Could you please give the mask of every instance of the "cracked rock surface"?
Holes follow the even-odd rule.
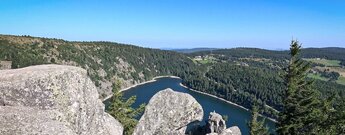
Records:
[[[146,107],[145,111],[138,124],[134,132],[134,135],[184,135],[188,124],[195,121],[201,121],[203,117],[203,110],[200,104],[190,95],[185,93],[178,92],[172,91],[174,90],[168,88],[157,93],[152,97]]]
[[[0,70],[0,134],[4,135],[23,134],[59,134],[70,135],[74,134],[81,135],[87,135],[91,134],[98,135],[122,134],[123,128],[119,122],[104,111],[104,105],[99,98],[97,89],[93,83],[87,75],[87,71],[81,68],[71,66],[55,65],[39,65],[19,69],[5,70]]]

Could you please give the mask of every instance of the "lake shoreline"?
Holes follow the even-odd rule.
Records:
[[[250,112],[251,111],[247,108],[244,108],[246,107],[240,105],[224,99],[211,94],[195,90],[186,86],[181,83],[179,84],[182,88],[183,87],[191,91],[208,96],[212,97],[227,103],[228,104],[230,104],[245,110]],[[149,83],[151,83],[157,81],[156,79],[168,77],[169,78],[174,78],[181,79],[180,77],[176,76],[158,76],[151,79],[151,80],[140,83],[130,86],[126,88],[121,89],[119,92],[123,92],[135,87]],[[277,120],[266,116],[264,116],[260,114],[260,116],[265,117],[265,118],[270,120],[276,123],[277,123]],[[103,102],[112,97],[114,95],[111,95],[107,96],[104,100],[103,98]]]
[[[186,86],[181,83],[179,85],[191,91],[201,94],[209,96],[225,102],[229,104],[231,104],[247,111],[251,111],[250,110],[242,106],[232,102],[216,96],[208,93],[203,92],[196,90],[193,89]]]
[[[195,90],[186,86],[181,83],[179,85],[191,91],[201,94],[209,96],[225,102],[227,103],[235,106],[250,112],[251,111],[247,108],[244,108],[246,107],[240,105],[224,99],[211,94]],[[272,121],[276,123],[277,123],[277,120],[263,115],[259,114],[260,116]]]
[[[120,90],[119,91],[119,92],[123,92],[135,87],[149,83],[151,83],[157,81],[156,79],[168,77],[171,78],[176,78],[181,79],[180,77],[174,76],[157,76],[155,77],[150,80],[146,81],[136,84],[133,85],[122,89]],[[113,96],[112,94],[103,99],[103,102],[111,98]]]

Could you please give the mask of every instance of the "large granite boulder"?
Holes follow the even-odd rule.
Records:
[[[241,131],[240,130],[237,126],[234,126],[226,129],[221,133],[209,133],[205,135],[241,135]]]
[[[104,105],[99,98],[97,90],[95,86],[88,76],[86,70],[77,67],[57,65],[40,65],[20,69],[6,70],[0,70],[0,134],[4,135],[25,134],[59,134],[68,135],[72,134],[83,135],[120,135],[123,131],[122,125],[116,120],[108,114],[104,112]]]
[[[228,128],[223,131],[220,135],[241,135],[241,131],[240,131],[239,127],[235,126]]]
[[[184,135],[188,124],[197,121],[201,121],[203,117],[203,110],[201,106],[193,97],[188,94],[177,92],[170,89],[166,89],[159,92],[152,97],[147,105],[144,113],[134,131],[134,135]]]

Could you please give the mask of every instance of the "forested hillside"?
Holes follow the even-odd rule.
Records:
[[[282,77],[283,70],[285,69],[288,64],[289,53],[286,51],[275,51],[253,48],[236,48],[234,49],[224,49],[218,50],[197,52],[188,54],[193,60],[197,64],[203,69],[198,75],[190,76],[183,81],[184,84],[194,89],[215,95],[244,106],[249,109],[253,103],[257,102],[261,111],[265,114],[272,117],[276,117],[276,110],[280,111],[282,108],[283,100],[281,96],[282,91],[285,89]],[[321,48],[319,49],[311,48],[309,49],[303,49],[301,54],[305,61],[311,62],[313,67],[308,76],[310,79],[314,80],[313,88],[318,90],[321,94],[321,98],[335,94],[337,98],[341,98],[345,96],[345,86],[343,81],[345,70],[341,62],[345,56],[345,49],[341,48]]]
[[[217,50],[217,48],[192,48],[190,49],[167,49],[169,50],[182,53],[192,53],[204,51],[208,51]]]
[[[161,75],[175,75],[183,77],[188,69],[195,69],[195,64],[190,59],[183,55],[172,51],[164,51],[156,49],[151,49],[128,45],[110,42],[71,42],[58,39],[41,38],[26,36],[16,36],[0,35],[0,61],[12,61],[12,68],[19,68],[32,65],[45,64],[60,64],[78,66],[87,70],[89,75],[95,83],[99,90],[100,94],[103,98],[111,94],[112,84],[116,82],[121,84],[122,87],[127,87],[137,83],[152,79],[153,77]]]
[[[219,49],[210,51],[210,50],[205,51],[201,51],[188,54],[188,55],[193,56],[202,56],[210,54],[214,54],[220,58],[224,58],[225,57],[229,58],[233,57],[238,58],[247,58],[249,57],[254,58],[258,58],[279,59],[286,59],[290,56],[288,51],[280,51],[268,50],[256,48],[234,48],[232,49]],[[306,48],[301,50],[301,57],[304,58],[321,58],[328,59],[337,60],[341,61],[342,65],[345,65],[345,48],[329,47],[327,48]]]
[[[303,58],[322,58],[326,59],[337,60],[341,61],[341,65],[344,65],[345,67],[345,48],[330,47],[328,48],[310,48],[302,49],[301,54]]]

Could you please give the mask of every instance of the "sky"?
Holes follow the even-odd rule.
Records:
[[[300,41],[304,47],[345,47],[345,0],[339,0],[227,0],[108,0],[1,0],[0,5],[0,34],[23,35],[56,38],[75,41],[108,41],[124,43],[153,48],[184,48],[207,47],[218,48],[251,47],[270,49],[287,49],[291,40],[296,39]]]

